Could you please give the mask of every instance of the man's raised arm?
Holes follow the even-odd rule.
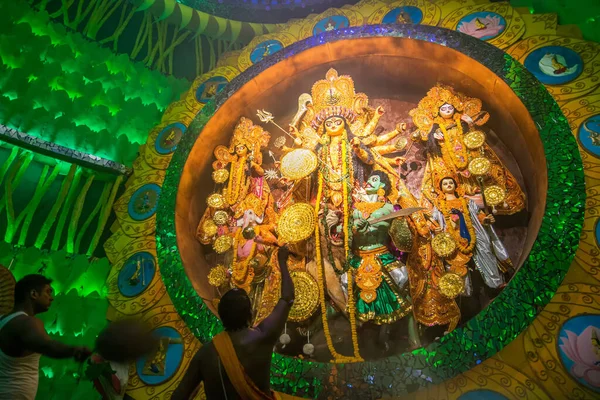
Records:
[[[82,361],[92,353],[87,348],[83,347],[70,346],[51,339],[45,330],[42,321],[36,318],[30,317],[24,320],[21,329],[21,341],[28,350],[44,355],[51,358],[61,359],[74,357],[76,361]]]
[[[288,317],[288,315],[295,298],[294,289],[294,285],[289,272],[287,263],[289,255],[289,249],[285,246],[280,248],[279,248],[277,257],[281,275],[281,296],[272,313],[256,327],[268,337],[275,337],[280,334],[283,329]]]

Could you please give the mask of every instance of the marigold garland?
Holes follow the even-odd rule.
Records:
[[[468,156],[466,152],[466,147],[463,142],[463,130],[460,118],[460,114],[456,114],[454,121],[456,125],[458,139],[462,144],[460,152],[452,148],[452,141],[451,141],[445,126],[446,121],[441,118],[436,119],[436,120],[444,136],[444,143],[445,151],[442,152],[442,157],[444,161],[449,168],[456,169],[456,168],[461,170],[467,168]],[[456,156],[453,160],[450,154],[455,154]],[[458,156],[462,156],[464,161],[460,161]]]

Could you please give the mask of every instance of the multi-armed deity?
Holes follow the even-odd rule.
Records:
[[[219,146],[214,150],[213,176],[217,190],[207,198],[208,207],[198,226],[197,239],[215,250],[208,282],[221,290],[234,287],[246,290],[254,301],[256,323],[269,314],[279,297],[280,274],[274,257],[278,246],[287,243],[291,248],[290,270],[296,289],[296,301],[288,319],[306,331],[319,329],[335,362],[361,361],[358,336],[361,326],[367,324],[386,327],[407,317],[410,347],[418,346],[419,340],[413,320],[425,326],[441,325],[449,331],[456,327],[462,315],[455,297],[471,294],[475,281],[496,289],[504,283],[503,273],[511,268],[510,260],[491,225],[494,221],[492,214],[512,214],[524,208],[526,199],[515,179],[487,144],[481,127],[489,117],[481,108],[481,103],[442,85],[435,86],[411,113],[418,130],[412,136],[416,146],[425,146],[428,157],[420,194],[408,190],[399,171],[408,153],[406,124],[400,123],[390,133],[375,134],[384,111],[382,107],[370,108],[366,94],[355,92],[353,79],[330,68],[324,79],[314,83],[311,92],[300,95],[298,110],[285,134],[293,139],[288,147],[284,136],[277,139],[272,149],[268,149],[270,134],[244,117],[236,127],[229,147]],[[353,352],[345,355],[338,351],[329,328],[331,314],[347,318]],[[262,110],[258,115],[263,122],[274,122],[271,114]],[[468,273],[469,268],[480,272],[481,280]],[[310,356],[315,348],[308,344],[303,349]],[[268,152],[269,158],[263,167],[263,154]],[[290,338],[286,333],[281,342],[287,344]]]

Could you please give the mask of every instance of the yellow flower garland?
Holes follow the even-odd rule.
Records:
[[[227,198],[229,205],[234,205],[239,198],[241,188],[242,184],[242,178],[244,175],[244,170],[245,159],[241,159],[237,161],[237,170],[235,174],[235,177],[230,174],[230,178],[228,183],[227,192]],[[232,172],[234,172],[234,165],[232,162]],[[233,183],[235,178],[235,184]]]
[[[327,305],[325,297],[325,287],[324,266],[321,253],[320,232],[319,224],[315,225],[315,245],[317,268],[318,282],[322,322],[326,341],[328,348],[334,359],[331,361],[336,363],[355,362],[364,361],[359,357],[350,357],[341,355],[336,351],[332,341],[327,318]],[[353,341],[356,345],[355,349],[357,349],[357,338],[354,314],[354,303],[351,299],[350,294],[352,293],[350,286],[352,283],[349,278],[349,312],[351,313],[351,332]],[[318,214],[323,192],[323,186],[324,180],[321,172],[318,173],[318,188],[315,205],[315,213]]]
[[[442,157],[444,161],[449,168],[455,167],[461,170],[466,168],[468,163],[468,156],[466,152],[466,147],[463,142],[463,131],[459,113],[455,115],[454,121],[456,125],[458,139],[462,145],[462,149],[458,152],[452,148],[452,141],[451,141],[446,128],[444,119],[440,118],[436,119],[436,120],[444,136],[444,143],[445,151],[442,152]],[[459,161],[457,157],[453,158],[449,156],[454,153],[463,156],[464,161]]]
[[[450,229],[450,233],[453,237],[459,250],[464,254],[471,254],[473,250],[476,243],[476,238],[474,229],[470,215],[467,202],[465,198],[460,198],[463,207],[462,211],[469,234],[471,236],[471,240],[469,244],[465,246],[461,243],[463,238],[460,235],[460,230],[454,229]],[[451,224],[450,223],[450,218],[451,214],[446,201],[443,197],[440,200],[440,209],[444,216],[447,225]]]

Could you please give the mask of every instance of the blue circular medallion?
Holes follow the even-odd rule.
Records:
[[[196,98],[199,103],[205,104],[224,88],[229,82],[225,77],[221,76],[213,76],[204,82],[197,88],[196,93]]]
[[[569,48],[561,46],[546,46],[532,51],[525,59],[524,65],[529,71],[535,75],[538,80],[545,84],[552,85],[561,85],[576,79],[581,73],[583,69],[583,62],[579,54],[573,50]]]
[[[341,15],[336,15],[324,18],[315,24],[313,31],[313,35],[318,35],[322,33],[335,30],[349,27],[350,23],[348,17]]]
[[[558,335],[558,351],[562,362],[565,368],[572,377],[581,384],[596,392],[600,393],[600,315],[579,315],[566,321],[561,328]]]
[[[147,219],[155,213],[157,206],[161,190],[160,186],[154,183],[149,184],[145,184],[135,191],[131,197],[128,204],[128,211],[129,215],[133,220],[140,221]]]
[[[598,114],[589,118],[579,127],[578,134],[578,138],[581,145],[586,151],[597,157],[600,157],[600,114]]]
[[[509,400],[505,396],[490,390],[485,389],[481,390],[476,390],[465,393],[459,396],[457,400]]]
[[[421,9],[417,7],[411,6],[404,6],[400,7],[397,7],[391,10],[383,17],[382,22],[384,24],[393,24],[397,23],[400,24],[405,23],[414,24],[418,24],[422,21],[423,17],[423,13]]]
[[[490,40],[500,35],[505,29],[507,24],[505,19],[502,15],[492,12],[483,11],[481,12],[475,12],[468,15],[459,20],[456,30],[460,32],[477,38],[483,40]]]
[[[118,287],[121,294],[126,297],[135,297],[144,291],[152,281],[155,274],[156,264],[154,256],[147,252],[140,252],[131,256],[124,264],[118,275]]]
[[[179,343],[172,343],[173,339],[177,341],[181,341],[181,336],[174,328],[168,327],[162,327],[155,330],[153,334],[160,338],[160,342],[159,347],[155,353],[141,358],[136,361],[136,370],[141,381],[148,385],[158,385],[170,379],[175,373],[179,367],[183,358],[184,348],[183,344]]]
[[[186,129],[185,125],[181,123],[175,123],[167,126],[160,131],[155,141],[155,149],[157,153],[162,154],[169,154],[176,150],[178,144],[182,136]]]
[[[273,39],[271,40],[267,40],[257,45],[252,51],[250,55],[250,59],[253,64],[255,64],[259,62],[266,57],[280,50],[284,47],[282,43],[277,40]]]

